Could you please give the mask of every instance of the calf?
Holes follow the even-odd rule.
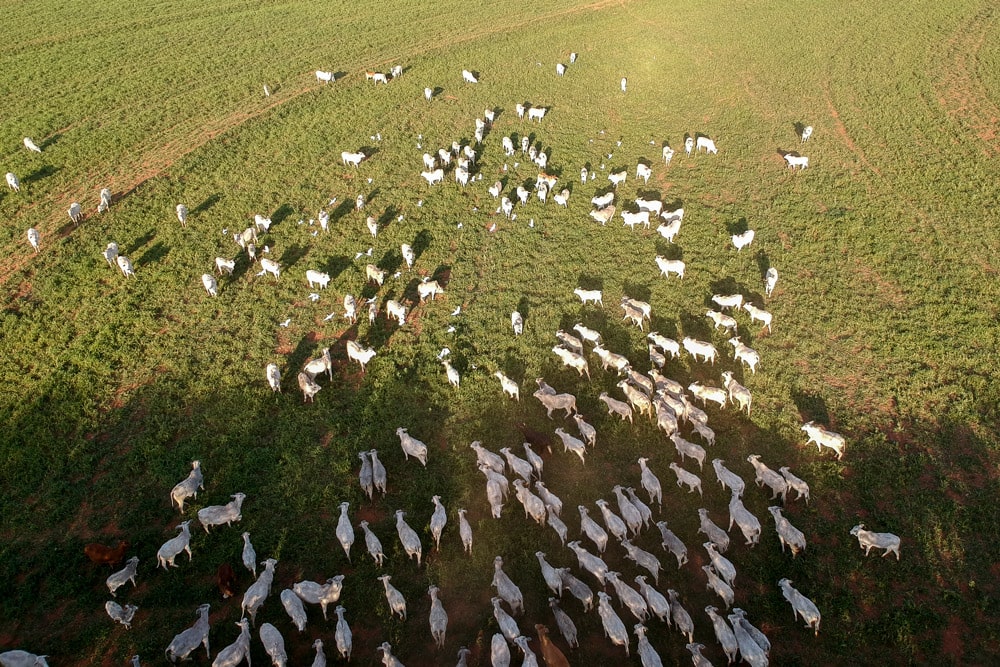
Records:
[[[224,600],[235,595],[236,585],[236,575],[229,562],[221,564],[217,571],[216,578],[217,586]]]

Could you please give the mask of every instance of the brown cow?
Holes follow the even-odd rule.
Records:
[[[569,667],[569,663],[566,657],[562,652],[549,638],[549,631],[546,625],[536,624],[535,627],[540,643],[542,656],[547,667]]]
[[[236,582],[236,574],[231,566],[228,562],[223,564],[218,568],[216,582],[224,600],[235,594]]]
[[[91,561],[97,564],[106,564],[113,567],[117,565],[123,560],[126,551],[130,546],[128,542],[123,540],[119,542],[118,546],[113,548],[97,543],[89,543],[84,548],[84,552]]]

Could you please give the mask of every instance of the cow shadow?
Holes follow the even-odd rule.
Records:
[[[323,266],[323,271],[331,277],[331,280],[335,280],[349,267],[353,265],[352,259],[345,255],[336,255],[328,259]]]
[[[713,327],[712,323],[705,317],[704,313],[693,314],[686,311],[678,315],[679,324],[685,336],[705,341],[711,341],[712,337]],[[660,331],[666,335],[666,332]]]
[[[378,230],[381,231],[388,228],[396,219],[399,214],[399,209],[394,205],[389,205],[379,216],[377,220]]]
[[[63,132],[57,132],[44,140],[39,146],[43,151],[59,143],[63,136]]]
[[[291,267],[307,254],[308,250],[307,246],[296,244],[292,244],[283,252],[279,260],[280,265],[285,269]]]
[[[440,284],[442,288],[446,288],[450,282],[452,271],[451,265],[443,264],[437,267],[431,276],[431,280],[435,280]]]
[[[170,251],[170,247],[163,242],[159,241],[152,246],[136,261],[136,267],[145,266],[153,263],[158,262],[168,255]]]
[[[416,262],[428,248],[433,240],[433,234],[428,230],[423,228],[415,237],[411,246],[414,256]]]
[[[636,283],[626,280],[622,285],[623,294],[635,299],[637,299],[648,303],[651,298],[651,289],[648,284]]]
[[[746,217],[740,217],[739,220],[727,222],[726,225],[727,230],[730,235],[736,235],[744,233],[748,230],[748,223]]]
[[[294,208],[288,203],[283,204],[271,214],[270,218],[272,222],[272,225],[278,225],[295,212]]]
[[[503,361],[498,365],[498,369],[513,380],[519,384],[526,379],[527,365],[523,355],[515,350],[509,350],[504,356]]]
[[[761,249],[758,249],[755,254],[755,260],[762,280],[766,279],[766,273],[771,267],[771,263],[767,252]]]
[[[530,302],[527,296],[522,296],[517,305],[516,310],[522,315],[523,319],[527,320],[529,318],[531,309]]]
[[[801,138],[802,134],[805,130],[806,124],[799,121],[792,122],[792,126],[796,136]]]
[[[814,421],[821,424],[830,424],[830,417],[828,407],[824,399],[819,395],[811,391],[798,388],[792,388],[790,394],[803,422]]]
[[[125,255],[131,255],[150,242],[155,236],[155,230],[148,230],[145,234],[137,239],[131,244],[128,247],[125,251]]]
[[[683,260],[684,254],[683,249],[677,244],[673,244],[663,239],[657,239],[655,245],[657,255],[662,256],[669,260]]]
[[[603,290],[604,288],[603,278],[585,273],[581,273],[578,278],[577,287],[584,290]]]
[[[675,198],[669,201],[664,200],[663,212],[669,212],[676,211],[680,209],[684,208],[684,200],[679,198]]]
[[[213,193],[192,209],[189,213],[193,216],[204,212],[210,209],[221,200],[222,196],[220,193]],[[114,203],[114,196],[112,200]]]
[[[346,199],[340,202],[330,213],[330,218],[331,222],[338,221],[348,215],[355,208],[355,202],[352,200]]]
[[[443,94],[444,92],[444,88],[440,86],[437,86],[433,88],[431,98],[432,96],[432,99],[437,97]]]
[[[25,184],[35,183],[51,176],[62,170],[62,168],[51,165],[44,165],[24,177],[22,182]]]

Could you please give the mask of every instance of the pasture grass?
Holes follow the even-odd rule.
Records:
[[[752,417],[707,407],[719,441],[709,452],[749,479],[749,452],[809,480],[814,500],[789,503],[788,517],[806,533],[810,548],[796,559],[781,555],[763,492],[749,488],[745,502],[764,524],[761,544],[750,551],[734,533],[737,602],[770,637],[782,665],[840,662],[986,662],[997,654],[995,565],[997,466],[995,228],[992,142],[976,134],[972,112],[997,103],[991,39],[970,46],[959,38],[972,27],[994,35],[995,21],[983,2],[844,4],[835,9],[741,4],[725,9],[693,2],[571,5],[544,2],[496,13],[452,2],[371,9],[305,0],[295,3],[160,3],[138,18],[119,6],[102,6],[102,24],[71,21],[72,2],[39,17],[14,7],[0,84],[11,110],[0,123],[3,165],[22,176],[22,194],[0,193],[3,244],[2,467],[2,645],[48,653],[60,664],[122,664],[135,652],[152,661],[204,601],[213,603],[213,652],[233,641],[239,602],[220,600],[212,579],[219,562],[238,562],[241,530],[250,531],[259,556],[279,559],[273,596],[295,581],[347,574],[343,596],[360,660],[388,640],[407,665],[448,661],[460,645],[489,649],[491,561],[498,553],[528,599],[522,630],[550,619],[533,552],[542,548],[554,566],[576,566],[549,529],[528,525],[514,500],[492,521],[468,443],[519,448],[518,422],[554,429],[530,394],[537,376],[577,396],[580,410],[599,430],[585,466],[557,449],[546,460],[545,483],[565,501],[564,519],[575,534],[577,505],[610,498],[614,483],[638,484],[637,457],[647,455],[665,487],[664,517],[689,547],[693,561],[678,573],[667,553],[659,589],[677,588],[713,661],[723,660],[701,608],[718,602],[703,587],[696,508],[725,524],[727,497],[705,472],[703,501],[672,486],[673,447],[643,418],[630,425],[606,415],[597,395],[618,392],[593,355],[589,384],[554,359],[552,332],[581,321],[646,370],[645,335],[619,320],[616,300],[624,293],[653,303],[653,330],[714,341],[724,355],[714,369],[684,358],[668,362],[667,374],[682,382],[713,383],[728,368],[755,393]],[[204,463],[206,488],[185,514],[247,492],[243,522],[205,535],[194,522],[194,562],[154,573],[154,554],[179,520],[166,497],[196,457]],[[650,231],[598,226],[588,218],[589,198],[619,166],[631,170],[618,202],[644,192],[686,207],[685,221],[675,246]],[[551,149],[550,168],[572,192],[567,210],[533,201],[504,221],[485,189],[499,177],[508,192],[536,176],[525,156],[503,157],[500,137],[514,133]],[[141,608],[131,632],[112,625],[102,612],[107,572],[86,562],[82,546],[125,537],[141,559],[138,589],[118,594]],[[733,365],[725,338],[703,318],[712,294],[741,291],[776,315],[767,335],[739,316],[742,339],[763,355],[754,376]],[[425,185],[419,155],[473,136],[473,118],[490,106],[499,110],[470,187]],[[356,541],[349,564],[333,535],[343,499],[381,536],[393,581],[411,605],[407,622],[390,619],[373,564]],[[262,241],[284,268],[280,281],[257,276],[231,239],[258,212],[276,221]],[[299,637],[273,598],[259,616],[281,628],[295,662],[306,662],[315,635],[333,652],[333,627],[311,609],[309,630]],[[407,326],[341,318],[343,295],[404,299],[412,309]],[[858,522],[903,536],[903,561],[863,557],[848,529]],[[819,639],[796,625],[774,582],[788,576],[824,613]],[[303,363],[329,345],[336,367],[312,405],[303,405],[293,379]],[[389,495],[369,503],[357,487],[357,452],[377,447],[389,473]],[[848,436],[843,462],[804,446],[799,425],[812,418]],[[428,584],[438,584],[452,621],[442,657],[430,651]],[[63,211],[76,198],[90,211],[104,185],[121,195],[109,212],[72,229]],[[566,600],[587,650],[612,661],[598,619]],[[427,565],[407,562],[394,532],[396,508],[423,537]],[[653,622],[649,637],[667,662],[687,662],[680,636]],[[239,259],[214,300],[199,285],[217,255]],[[399,456],[398,425],[431,446],[427,469]],[[432,553],[428,525],[435,493],[450,511],[441,553]],[[137,278],[126,282],[98,254],[111,239],[135,262]],[[461,554],[454,510],[467,507],[476,537],[472,559]],[[345,359],[344,344],[355,338],[378,351],[365,373]],[[360,72],[398,63],[408,70],[389,86],[366,85]],[[684,133],[714,136],[719,155],[683,155]],[[333,281],[314,304],[302,276],[308,267],[329,271]],[[415,286],[421,276],[440,277],[446,294],[418,306]],[[658,278],[655,253],[687,262],[685,280]],[[541,124],[517,120],[513,105],[526,101],[552,108]],[[367,261],[402,275],[377,291],[363,277]],[[459,390],[448,387],[437,354],[446,345],[463,379]],[[604,290],[605,308],[583,307],[571,292],[577,286]],[[262,369],[273,360],[283,369],[283,394],[268,392]],[[521,402],[501,397],[497,369],[521,382]],[[777,151],[809,154],[810,170],[790,173]],[[782,274],[774,297],[764,301],[762,274],[772,264]],[[750,227],[758,232],[753,246],[736,254],[728,238]],[[357,170],[341,165],[339,153],[377,148]],[[334,196],[329,234],[307,223]],[[30,257],[23,230],[41,229],[43,253]],[[414,272],[406,272],[398,247],[405,241],[419,253]],[[655,166],[648,187],[632,180],[639,158]],[[326,87],[311,78],[318,67],[348,74]],[[508,317],[515,308],[525,316],[525,335],[513,338]],[[608,562],[631,579],[636,568],[609,549]],[[814,139],[800,147],[794,123],[815,125]],[[367,213],[386,223],[375,240],[363,226]],[[553,70],[572,50],[581,56],[560,79]],[[664,139],[679,151],[669,168],[659,158]],[[44,146],[40,157],[19,147],[26,133]],[[460,84],[463,67],[482,73],[478,87]],[[181,201],[193,212],[182,229],[172,210]],[[661,554],[655,529],[637,542]],[[947,100],[963,95],[980,107],[959,110]],[[581,185],[578,170],[586,163],[599,179]],[[954,77],[955,63],[973,63],[968,78]],[[369,200],[363,213],[352,210],[358,193]],[[424,86],[443,88],[429,104]],[[50,77],[68,82],[56,96]]]

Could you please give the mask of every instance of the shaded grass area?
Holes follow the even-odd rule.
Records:
[[[780,553],[763,492],[750,488],[745,502],[765,526],[759,547],[733,546],[738,602],[771,638],[781,664],[822,664],[850,652],[858,660],[985,662],[997,654],[995,568],[997,453],[995,299],[989,250],[998,243],[988,204],[997,194],[977,142],[937,107],[929,42],[959,30],[980,5],[898,2],[885,12],[855,2],[833,13],[738,7],[736,21],[717,21],[717,9],[684,3],[668,9],[641,2],[561,17],[535,30],[503,30],[501,21],[454,8],[455,23],[436,22],[401,4],[397,24],[418,35],[402,79],[375,89],[354,77],[311,89],[207,143],[73,231],[43,206],[92,170],[134,172],[140,162],[114,157],[159,150],[244,103],[261,80],[301,79],[324,48],[352,71],[390,60],[402,33],[388,31],[360,46],[318,40],[324,21],[350,21],[358,33],[370,15],[309,4],[161,9],[170,29],[132,24],[156,58],[126,51],[121,67],[160,66],[185,87],[170,104],[147,108],[161,81],[119,73],[130,85],[104,89],[77,75],[78,93],[57,114],[29,87],[22,106],[54,128],[103,108],[110,138],[81,130],[52,134],[24,199],[0,194],[10,256],[25,254],[22,227],[40,224],[45,251],[8,277],[2,322],[3,422],[0,567],[4,616],[0,641],[80,664],[120,664],[135,652],[154,657],[211,600],[214,650],[234,639],[239,602],[219,600],[212,578],[219,562],[238,562],[240,530],[250,530],[259,556],[279,559],[274,596],[294,581],[346,574],[343,602],[365,661],[387,640],[407,664],[437,664],[468,644],[483,661],[493,631],[488,585],[497,553],[528,599],[522,630],[550,618],[533,553],[541,547],[555,566],[576,566],[550,530],[528,525],[512,498],[499,521],[491,520],[468,442],[519,448],[517,422],[552,429],[530,394],[536,376],[577,395],[581,412],[598,428],[598,446],[584,465],[559,451],[546,455],[546,485],[563,498],[571,534],[576,532],[575,506],[610,497],[613,483],[638,484],[637,457],[648,455],[667,492],[663,516],[691,550],[691,563],[677,573],[667,553],[659,589],[678,589],[713,660],[723,659],[701,609],[717,600],[704,590],[697,507],[725,525],[727,497],[705,472],[703,501],[672,486],[673,448],[643,419],[632,426],[607,416],[597,397],[617,382],[591,355],[591,384],[556,363],[552,331],[581,322],[602,332],[608,347],[647,369],[644,335],[619,320],[617,302],[624,293],[653,303],[652,327],[665,335],[713,340],[725,353],[718,367],[671,360],[666,372],[679,381],[717,383],[726,368],[754,391],[753,417],[707,408],[719,443],[709,451],[749,480],[748,453],[759,453],[773,469],[786,464],[813,486],[812,504],[789,503],[788,516],[807,535],[809,549],[795,560]],[[243,490],[248,496],[240,527],[195,534],[193,563],[154,573],[153,555],[178,522],[166,496],[196,457],[203,462],[207,485],[187,515]],[[651,231],[596,226],[586,215],[609,170],[624,166],[631,172],[619,200],[646,193],[686,207],[685,223],[674,246]],[[712,294],[739,291],[764,305],[762,274],[772,264],[782,273],[773,299],[774,331],[766,335],[739,315],[742,340],[763,353],[759,373],[747,376],[728,357],[728,343],[703,318]],[[566,210],[532,201],[509,223],[485,190],[497,178],[509,192],[538,173],[523,156],[503,158],[500,137],[513,133],[551,149],[551,170],[573,191]],[[141,608],[128,634],[101,614],[106,572],[86,562],[82,546],[127,537],[141,558],[139,588],[119,595]],[[371,523],[390,556],[386,570],[410,603],[409,621],[390,620],[373,567],[357,541],[349,563],[333,536],[342,500]],[[427,186],[419,176],[421,154],[470,137],[484,108],[499,110],[471,186]],[[432,494],[441,494],[450,516],[443,546],[420,571],[404,556],[394,533],[393,510],[405,508],[428,553]],[[259,212],[276,221],[262,241],[284,268],[280,281],[258,276],[231,240]],[[412,309],[405,328],[380,319],[349,326],[341,316],[343,295],[403,299]],[[306,662],[314,635],[332,645],[333,627],[311,609],[309,630],[299,637],[273,599],[260,616],[280,627],[296,662]],[[857,522],[904,537],[902,562],[863,557],[847,531]],[[774,583],[788,576],[824,613],[818,640],[796,626]],[[299,367],[329,345],[335,373],[311,405],[302,405],[293,381]],[[369,503],[358,490],[356,453],[376,447],[389,470],[389,495]],[[427,584],[439,584],[452,620],[444,658],[429,652]],[[848,435],[842,463],[804,447],[799,425],[811,418]],[[597,618],[565,600],[589,651],[613,660]],[[429,467],[403,461],[394,431],[400,425],[430,445]],[[137,279],[125,282],[98,254],[111,239],[136,263]],[[688,660],[679,636],[655,623],[649,637],[668,662]],[[217,255],[238,260],[213,300],[199,285]],[[468,507],[476,541],[471,561],[460,552],[454,510]],[[683,137],[700,131],[717,139],[719,156],[684,156]],[[345,358],[345,341],[356,338],[379,351],[364,374]],[[68,60],[120,48],[119,33],[59,53]],[[809,54],[771,38],[777,34],[834,36]],[[299,28],[278,43],[252,36],[284,14]],[[333,281],[314,304],[302,276],[308,267],[329,271]],[[657,277],[655,253],[687,261],[684,281]],[[461,390],[449,389],[436,355],[446,345],[463,378]],[[377,292],[363,278],[368,261],[402,274]],[[446,294],[418,305],[415,284],[423,276],[440,278]],[[574,286],[604,289],[606,308],[582,307],[572,293]],[[810,170],[790,173],[776,151],[791,148],[811,156]],[[522,402],[501,401],[496,369],[521,382]],[[869,77],[899,68],[874,35],[898,40],[890,55],[912,67],[913,77]],[[272,360],[282,366],[284,394],[268,394],[262,368]],[[514,104],[552,106],[541,125],[517,120]],[[356,171],[340,164],[339,151],[377,148]],[[639,158],[654,164],[654,178],[642,187],[630,179]],[[755,244],[737,255],[728,236],[755,228]],[[606,559],[629,579],[640,572],[612,547]],[[178,39],[200,23],[220,36],[213,42]],[[483,73],[480,86],[461,86],[457,74],[471,63]],[[329,234],[308,223],[334,197]],[[27,130],[13,117],[0,126],[12,147]],[[405,241],[419,252],[414,272],[406,272],[398,250]],[[592,39],[596,25],[628,35],[607,44]],[[796,121],[817,127],[811,143],[797,146]],[[11,152],[10,162],[27,175],[37,157]],[[559,79],[553,69],[573,49],[581,58]],[[172,211],[178,201],[192,209],[188,227],[179,227]],[[525,315],[525,336],[510,335],[509,313]],[[240,32],[219,30],[219,15],[240,16]],[[658,157],[664,139],[679,151],[669,168]],[[363,226],[368,213],[386,223],[374,240]],[[581,185],[578,168],[587,163],[599,179]],[[637,542],[661,554],[655,529]],[[431,84],[445,89],[428,105],[421,90]],[[368,200],[363,213],[351,209],[358,193]],[[232,71],[233,57],[257,65]]]

